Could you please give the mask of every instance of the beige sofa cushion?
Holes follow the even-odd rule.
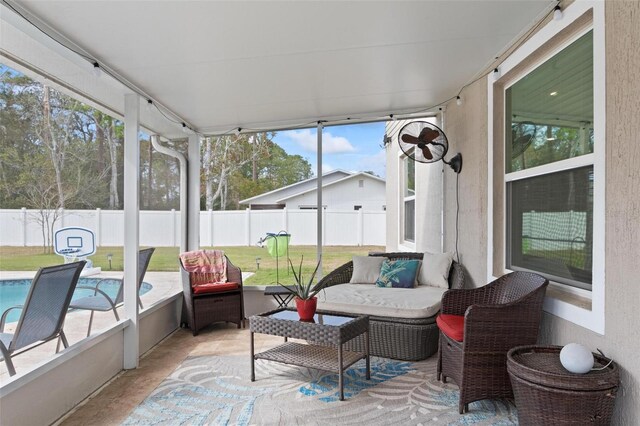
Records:
[[[422,264],[418,276],[418,284],[437,287],[445,289],[449,288],[448,278],[450,269],[453,259],[453,253],[450,252],[434,254],[425,252],[423,256]]]
[[[427,318],[436,315],[441,306],[441,298],[446,289],[429,286],[422,286],[415,288],[381,288],[374,285],[348,284],[342,284],[329,287],[318,293],[318,309],[345,313],[409,319]]]
[[[353,271],[350,283],[355,284],[374,284],[378,278],[380,274],[382,262],[386,259],[383,257],[359,256],[353,256]]]

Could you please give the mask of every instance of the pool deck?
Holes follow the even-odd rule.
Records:
[[[144,281],[152,285],[153,289],[140,297],[144,306],[149,307],[156,302],[176,293],[182,289],[179,272],[147,272]],[[18,374],[27,371],[51,357],[55,352],[57,339],[47,343],[19,355],[13,358],[14,365]],[[85,338],[89,321],[90,311],[70,311],[66,317],[64,329],[70,346]],[[103,329],[115,323],[115,317],[112,312],[95,312],[91,335],[98,334]],[[30,279],[35,276],[36,271],[0,271],[0,279]],[[122,278],[122,271],[102,272],[96,275],[92,275],[91,278]],[[0,387],[9,376],[5,362],[0,360]],[[5,332],[13,332],[17,323],[7,323]],[[118,314],[122,316],[123,308],[118,308]]]

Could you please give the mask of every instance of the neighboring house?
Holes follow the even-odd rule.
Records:
[[[552,282],[547,291],[539,343],[561,345],[576,341],[595,351],[598,347],[621,366],[622,389],[616,401],[615,424],[637,424],[640,414],[640,364],[638,353],[638,246],[640,231],[639,117],[640,61],[637,2],[573,2],[567,6],[561,20],[549,20],[498,65],[498,71],[470,84],[461,92],[461,106],[453,102],[433,118],[450,140],[448,158],[461,151],[464,165],[458,177],[446,164],[410,164],[398,151],[397,132],[402,123],[396,122],[387,125],[387,235],[389,252],[402,249],[458,251],[469,287],[478,287],[512,270],[529,270],[546,275]],[[407,190],[409,173],[415,173],[415,193]],[[528,145],[526,134],[536,135]]]
[[[364,172],[351,173],[343,170],[334,170],[323,174],[322,180],[322,201],[324,209],[337,210],[384,210],[386,205],[385,180]],[[240,201],[241,204],[248,205],[250,209],[256,210],[273,209],[316,209],[317,203],[317,180],[315,177],[300,182]]]

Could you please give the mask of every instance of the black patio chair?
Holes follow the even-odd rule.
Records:
[[[77,289],[88,289],[94,291],[93,295],[80,298],[72,301],[70,307],[71,309],[87,310],[91,311],[87,334],[87,338],[90,334],[95,311],[104,312],[113,311],[116,321],[119,321],[119,316],[116,309],[123,304],[123,279],[115,279],[121,282],[116,296],[113,300],[107,293],[100,289],[100,285],[108,281],[113,281],[114,279],[103,279],[98,282],[95,287],[87,286],[78,286]],[[156,248],[140,249],[138,256],[138,276],[137,284],[139,293],[151,256]],[[141,309],[143,306],[138,293],[138,303]]]

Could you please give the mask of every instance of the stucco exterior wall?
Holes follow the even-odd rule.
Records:
[[[606,276],[605,335],[601,336],[563,320],[547,315],[544,320],[542,337],[544,341],[555,344],[564,344],[568,342],[580,342],[591,348],[598,347],[619,364],[622,375],[622,387],[618,395],[613,424],[637,425],[640,421],[640,323],[638,305],[640,298],[640,263],[637,258],[640,253],[640,172],[638,168],[640,161],[640,48],[640,1],[606,1],[605,6],[606,82],[606,211],[605,270]]]
[[[486,284],[487,270],[487,198],[488,194],[487,177],[488,170],[487,137],[487,83],[484,77],[463,91],[463,105],[450,104],[445,112],[444,129],[450,144],[448,158],[458,152],[462,153],[463,163],[461,173],[457,176],[449,167],[445,167],[444,180],[444,228],[445,232],[444,245],[445,251],[455,251],[456,245],[456,179],[458,179],[459,193],[458,250],[460,262],[466,270],[466,286],[478,286]]]
[[[429,164],[416,163],[416,240],[415,251],[422,252],[438,253],[442,252],[442,236],[443,230],[442,226],[443,186],[443,162],[438,162]],[[440,125],[439,120],[435,124]]]
[[[621,388],[618,394],[612,425],[640,425],[640,316],[637,311],[640,300],[640,263],[638,257],[640,250],[640,116],[640,1],[605,1],[606,65],[606,153],[605,298],[605,335],[600,335],[566,320],[546,313],[543,320],[541,338],[542,343],[563,345],[572,342],[581,343],[592,349],[600,348],[621,367]],[[487,82],[483,78],[463,92],[464,103],[461,107],[451,104],[446,111],[445,129],[453,152],[462,151],[464,163],[460,179],[460,208],[459,249],[461,262],[465,267],[471,285],[478,286],[486,284],[487,270],[487,221],[495,218],[488,218],[486,209],[488,192],[487,175]],[[451,250],[455,243],[455,174],[445,170],[445,249]],[[496,256],[502,256],[503,252],[496,250]]]
[[[410,121],[404,120],[388,122],[386,126],[386,135],[392,138],[386,149],[386,173],[387,227],[386,231],[387,239],[386,251],[413,251],[438,253],[442,251],[442,204],[443,200],[442,187],[443,163],[439,162],[430,164],[416,163],[415,167],[416,173],[415,230],[416,234],[415,243],[411,245],[403,244],[401,224],[401,168],[400,149],[398,143],[398,134],[403,125]],[[440,125],[440,121],[435,117],[420,119]]]

